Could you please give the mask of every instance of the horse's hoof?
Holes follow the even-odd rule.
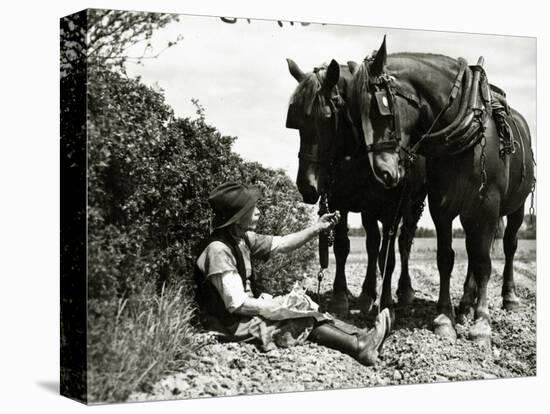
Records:
[[[521,301],[514,295],[513,297],[505,298],[503,300],[503,309],[507,311],[515,311],[520,307],[521,303]]]
[[[458,323],[462,325],[466,323],[467,319],[472,318],[473,316],[473,309],[471,306],[467,305],[463,305],[461,304],[458,309],[456,318]]]
[[[452,322],[448,316],[444,314],[440,314],[434,321],[434,330],[435,334],[443,338],[449,339],[453,342],[455,342],[457,338],[457,335]]]
[[[329,312],[334,314],[338,316],[347,316],[349,312],[349,301],[346,293],[340,292],[342,293],[335,293],[332,298],[329,304],[328,308]]]
[[[374,305],[374,301],[376,301],[370,295],[362,293],[358,299],[358,306],[361,313],[365,316],[369,314],[372,310]]]
[[[485,347],[491,347],[491,329],[490,324],[488,320],[484,318],[478,318],[471,327],[468,335],[469,339]]]
[[[399,290],[397,291],[398,303],[400,305],[410,305],[414,302],[415,296],[415,291],[411,288],[406,288],[408,289]]]

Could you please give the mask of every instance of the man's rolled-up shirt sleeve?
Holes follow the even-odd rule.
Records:
[[[211,275],[208,277],[220,295],[224,303],[227,310],[232,313],[243,304],[245,300],[248,296],[244,289],[240,275],[234,271],[227,271],[225,272]]]
[[[270,258],[273,250],[280,244],[282,237],[278,236],[266,235],[260,234],[250,231],[246,233],[246,235],[250,249],[252,258],[265,261]]]

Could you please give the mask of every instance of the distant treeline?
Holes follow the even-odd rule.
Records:
[[[527,214],[524,219],[524,223],[518,232],[518,239],[536,239],[536,216],[533,216],[533,220],[531,224],[531,217]],[[435,229],[423,227],[418,227],[415,234],[415,237],[420,238],[435,238],[436,234]],[[365,237],[366,233],[363,227],[350,227],[348,232],[349,236],[356,237]],[[453,238],[464,238],[465,234],[463,228],[455,228],[453,231]],[[497,230],[497,238],[502,238],[505,230],[505,223],[502,223]]]

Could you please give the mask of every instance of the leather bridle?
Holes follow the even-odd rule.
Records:
[[[334,139],[338,131],[338,115],[340,110],[344,107],[345,103],[339,92],[338,85],[336,85],[328,92],[322,87],[323,81],[320,76],[319,72],[326,69],[317,67],[312,71],[316,76],[320,86],[316,93],[312,107],[317,101],[321,108],[329,107],[331,112],[323,112],[323,117],[332,119],[332,138]],[[313,119],[315,131],[314,133],[319,143],[308,145],[305,151],[302,146],[298,155],[299,160],[302,160],[325,167],[329,176],[334,162],[334,155],[331,147],[319,155],[319,150],[321,138],[321,128],[320,121],[318,116],[314,116]]]
[[[371,76],[367,75],[367,89],[372,95],[379,111],[380,115],[384,117],[389,117],[390,121],[389,129],[390,131],[390,139],[374,142],[374,136],[371,142],[366,142],[366,153],[391,152],[395,152],[399,154],[400,150],[406,153],[409,159],[411,155],[406,147],[405,148],[402,144],[401,116],[397,106],[397,96],[402,98],[409,104],[420,110],[420,102],[417,96],[404,90],[396,83],[395,78],[384,71],[379,76]],[[371,61],[367,58],[365,62],[368,74],[368,65]]]

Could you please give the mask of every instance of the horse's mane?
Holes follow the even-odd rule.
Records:
[[[309,115],[312,107],[312,103],[321,87],[320,81],[314,72],[307,73],[305,78],[296,88],[290,99],[289,105],[294,105],[297,107],[302,109],[304,114]],[[320,70],[319,77],[323,80],[325,75],[327,66],[328,65],[324,64],[314,69],[314,70]]]
[[[430,53],[414,52],[395,52],[397,53],[388,54],[388,57],[398,57],[413,58],[411,59],[418,58],[437,58],[445,60],[453,61],[456,60],[452,58],[445,55],[439,54]]]
[[[401,52],[388,55],[388,58],[393,59],[407,59],[414,62],[418,64],[426,65],[434,69],[439,70],[445,67],[455,67],[458,63],[457,59],[452,58],[444,55],[439,54],[425,53],[404,52]]]
[[[368,70],[366,65],[362,64],[358,66],[357,72],[353,76],[354,80],[351,85],[352,85],[351,90],[352,99],[360,96],[366,92],[368,75]],[[363,102],[360,99],[359,102]]]
[[[441,72],[448,71],[444,68],[454,68],[459,65],[456,59],[440,54],[413,52],[398,52],[396,53],[388,54],[388,66],[392,66],[389,60],[392,59],[407,59],[423,67],[428,67]],[[354,78],[363,81],[357,82],[358,81],[353,82],[352,94],[358,96],[363,93],[365,93],[366,81],[369,75],[368,70],[365,64],[359,66]],[[375,55],[376,51],[372,53]]]

